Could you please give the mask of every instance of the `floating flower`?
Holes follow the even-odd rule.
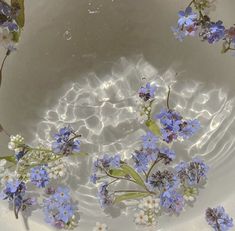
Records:
[[[96,221],[96,226],[91,230],[94,231],[107,231],[108,229],[107,225],[103,223],[97,222]]]
[[[219,206],[215,208],[208,208],[206,211],[206,220],[211,227],[216,231],[226,231],[232,228],[233,226],[233,219],[226,213],[224,208],[221,206]]]

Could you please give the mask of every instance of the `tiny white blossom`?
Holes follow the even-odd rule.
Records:
[[[140,211],[140,212],[135,214],[135,223],[137,224],[144,225],[148,223],[148,217],[145,213],[144,211]]]
[[[11,151],[12,150],[16,152],[19,151],[20,146],[24,145],[24,138],[20,135],[17,134],[16,136],[11,135],[10,138],[10,142],[8,143],[8,147]]]
[[[107,231],[108,229],[107,225],[103,223],[103,224],[99,222],[96,222],[96,225],[93,229],[93,231]]]

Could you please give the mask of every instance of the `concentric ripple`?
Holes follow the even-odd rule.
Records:
[[[156,111],[165,106],[165,102],[168,88],[168,86],[172,86],[171,100],[169,104],[187,118],[198,118],[202,126],[200,132],[191,139],[182,143],[175,143],[173,147],[176,151],[178,159],[188,159],[196,155],[202,156],[215,172],[230,158],[231,160],[234,150],[234,137],[231,132],[235,130],[234,114],[235,99],[229,99],[225,91],[214,85],[208,86],[204,84],[190,80],[182,81],[173,70],[169,70],[165,73],[160,75],[157,70],[142,58],[137,61],[132,61],[122,58],[114,64],[110,72],[105,76],[98,76],[95,72],[88,73],[83,76],[79,76],[77,82],[71,83],[64,95],[59,97],[58,104],[52,107],[47,111],[43,121],[38,124],[38,130],[35,138],[34,143],[41,143],[49,145],[51,141],[51,135],[64,125],[70,125],[82,135],[82,150],[90,153],[90,157],[79,159],[79,163],[73,163],[69,170],[72,176],[70,177],[68,182],[79,201],[82,219],[78,230],[90,230],[96,220],[102,221],[115,227],[111,230],[120,230],[120,221],[125,220],[125,224],[129,224],[130,230],[136,230],[131,212],[124,209],[122,212],[113,210],[108,212],[112,216],[106,216],[99,207],[96,195],[96,188],[89,181],[90,170],[93,156],[105,153],[121,153],[125,157],[130,156],[130,153],[137,147],[139,137],[144,133],[144,127],[137,121],[138,107],[136,101],[136,92],[146,78],[149,82],[155,82],[158,86]],[[171,230],[167,224],[160,224],[166,230]],[[111,218],[116,216],[116,220]]]

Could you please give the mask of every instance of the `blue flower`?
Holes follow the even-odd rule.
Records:
[[[186,27],[193,25],[194,24],[195,24],[197,18],[197,14],[193,12],[191,7],[187,7],[185,11],[179,11],[178,16],[179,16],[178,23],[179,27],[187,26]]]
[[[147,134],[141,137],[142,138],[143,146],[146,149],[156,149],[157,147],[158,138],[151,132],[147,131],[149,132],[145,133]]]
[[[141,173],[147,171],[148,169],[148,162],[149,164],[147,157],[146,159],[146,155],[141,152],[136,151],[134,155],[132,155],[133,161],[134,159],[135,164],[134,168],[135,168],[137,172]]]
[[[115,168],[119,168],[120,166],[120,164],[121,158],[119,154],[116,154],[115,156],[111,158],[110,165],[111,167]]]
[[[74,215],[74,211],[71,205],[69,204],[66,205],[59,208],[59,214],[57,215],[57,219],[60,220],[61,220],[65,223],[69,223],[68,222],[72,217]]]
[[[148,101],[149,99],[153,99],[155,94],[156,89],[157,89],[156,85],[152,86],[151,85],[150,83],[147,83],[145,87],[142,86],[139,90],[138,93],[139,93],[139,97],[143,99],[144,101]]]
[[[206,180],[209,168],[201,159],[197,158],[192,158],[194,159],[190,162],[189,163],[185,162],[180,162],[175,168],[176,171],[179,177],[183,183],[186,183],[191,186],[197,186],[201,181]]]
[[[0,26],[8,28],[9,31],[12,32],[17,32],[19,29],[19,27],[17,23],[13,21],[14,22],[8,21],[5,22]]]
[[[44,209],[45,219],[47,223],[49,223],[57,228],[64,228],[66,224],[68,224],[72,219],[75,214],[75,209],[74,209],[68,189],[66,188],[59,187],[54,194],[53,194],[48,198],[44,200]]]
[[[67,155],[71,154],[73,152],[77,153],[80,152],[80,144],[81,144],[79,139],[76,138],[80,137],[69,127],[65,127],[60,129],[58,134],[55,134],[54,138],[57,140],[52,143],[52,149],[54,153],[61,153]]]
[[[179,135],[185,139],[187,139],[194,135],[200,128],[200,122],[196,119],[192,120],[189,120],[185,121],[181,127],[181,131],[180,129]]]
[[[202,32],[201,35],[203,38],[203,40],[206,40],[211,44],[215,43],[224,38],[225,34],[225,28],[222,24],[224,23],[222,21],[218,21],[216,22],[211,22],[208,24],[206,26]]]
[[[222,206],[219,206],[215,208],[208,208],[206,211],[206,219],[209,225],[216,231],[226,231],[233,227],[233,219],[227,214]]]
[[[44,188],[49,183],[49,179],[48,174],[44,167],[40,166],[38,166],[31,169],[30,177],[31,183],[40,188]]]
[[[160,148],[159,152],[160,151],[159,157],[164,159],[164,163],[167,164],[168,164],[173,160],[175,159],[176,155],[175,151],[170,149],[166,147],[162,147],[164,148]]]
[[[184,204],[184,199],[182,195],[173,188],[171,188],[166,191],[163,192],[160,197],[160,204],[166,212],[171,214],[175,213],[178,214],[183,210]]]
[[[107,188],[108,186],[108,181],[107,183],[106,181],[102,183],[98,189],[98,196],[100,204],[101,207],[104,208],[112,204],[113,202],[113,198],[109,193]]]

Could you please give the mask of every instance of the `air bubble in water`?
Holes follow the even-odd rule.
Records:
[[[70,31],[68,30],[66,30],[63,35],[64,38],[68,41],[72,39],[72,35]]]

